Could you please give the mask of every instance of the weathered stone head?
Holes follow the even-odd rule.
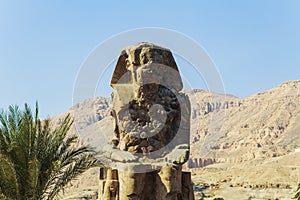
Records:
[[[139,44],[128,47],[123,50],[119,58],[112,77],[111,86],[115,89],[113,93],[113,107],[111,113],[114,118],[115,128],[115,137],[112,142],[117,148],[134,153],[141,153],[146,154],[161,149],[170,143],[177,133],[179,129],[189,129],[189,100],[184,94],[180,93],[183,87],[182,82],[177,66],[170,50],[148,43],[139,43]],[[189,133],[186,134],[187,139],[180,138],[179,143],[188,143]]]
[[[166,199],[180,200],[183,199],[190,200],[194,199],[192,187],[191,176],[190,172],[182,172],[181,165],[187,161],[189,154],[190,103],[188,98],[185,94],[180,92],[182,89],[182,81],[176,64],[170,50],[148,43],[142,43],[125,48],[122,52],[119,58],[111,81],[111,85],[114,89],[113,95],[113,106],[111,111],[114,121],[114,129],[115,137],[112,141],[115,148],[111,148],[110,144],[105,157],[112,161],[108,168],[100,170],[100,199],[115,200]]]

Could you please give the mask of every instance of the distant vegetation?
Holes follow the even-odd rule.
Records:
[[[33,113],[27,104],[25,104],[25,109],[21,111],[17,106],[10,106],[8,111],[0,111],[0,199],[8,199],[25,200],[30,199],[35,200],[44,199],[48,200],[57,197],[58,193],[72,180],[91,167],[95,166],[97,161],[94,157],[94,151],[88,147],[77,145],[78,139],[76,136],[68,136],[67,134],[72,122],[70,115],[66,116],[60,125],[54,128],[50,126],[50,120],[41,121],[38,116],[38,105]]]

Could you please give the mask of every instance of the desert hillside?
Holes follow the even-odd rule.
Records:
[[[232,96],[227,96],[222,98],[218,95],[213,94],[203,91],[191,93],[191,97],[193,104],[193,112],[198,112],[192,116],[194,117],[192,125],[196,128],[191,132],[191,138],[192,158],[198,158],[198,166],[200,157],[211,158],[214,162],[221,163],[238,163],[259,158],[269,158],[282,156],[294,151],[300,147],[300,137],[298,137],[300,133],[300,81],[291,81],[282,84],[268,91],[258,93],[243,99],[236,98]],[[196,163],[191,162],[190,165],[196,167]]]
[[[190,98],[192,107],[191,112],[191,131],[190,135],[191,151],[190,159],[185,167],[190,168],[194,174],[194,182],[200,182],[205,180],[208,182],[231,181],[231,186],[242,186],[249,187],[260,183],[266,185],[269,179],[269,184],[281,183],[283,187],[288,187],[296,184],[300,177],[296,178],[298,170],[293,168],[293,166],[300,166],[299,161],[300,156],[295,151],[300,148],[300,81],[288,81],[270,90],[258,93],[243,99],[231,95],[217,94],[202,90],[196,90],[186,91]],[[109,98],[99,97],[87,100],[74,106],[67,112],[52,118],[54,123],[59,123],[61,119],[66,113],[70,113],[74,118],[75,122],[71,132],[80,134],[83,143],[87,142],[93,146],[98,147],[109,141],[113,133],[113,128],[109,113],[111,101]],[[97,180],[97,176],[94,180],[88,179],[90,183],[83,184],[91,184]],[[224,173],[220,173],[223,169]]]

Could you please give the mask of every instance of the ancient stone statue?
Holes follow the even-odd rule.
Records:
[[[182,172],[182,165],[188,160],[189,152],[190,104],[188,97],[182,91],[182,81],[177,66],[170,50],[148,43],[139,43],[139,44],[127,47],[122,51],[112,76],[111,85],[114,90],[112,95],[113,105],[111,112],[114,123],[114,137],[111,144],[106,149],[106,158],[110,160],[112,164],[110,166],[101,169],[100,178],[100,199],[141,200],[156,200],[170,199],[174,200],[187,199],[189,200],[194,198],[191,182],[191,175],[187,172]]]

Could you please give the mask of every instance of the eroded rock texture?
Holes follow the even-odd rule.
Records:
[[[129,47],[122,51],[121,55],[118,61],[111,81],[111,85],[115,90],[113,94],[113,108],[111,113],[115,121],[115,134],[114,145],[123,150],[135,153],[146,153],[154,151],[166,146],[174,137],[179,128],[181,119],[181,108],[178,98],[184,99],[186,96],[178,93],[182,88],[182,83],[177,66],[170,51],[164,48],[147,43],[142,43],[137,45]]]
[[[174,200],[187,199],[193,199],[190,177],[190,173],[183,173],[181,165],[187,161],[189,156],[190,103],[188,98],[185,94],[180,92],[182,89],[182,81],[177,66],[170,50],[148,43],[139,43],[139,44],[128,47],[123,50],[119,58],[111,80],[111,85],[114,89],[113,95],[113,104],[111,112],[114,122],[114,138],[112,141],[113,148],[109,154],[110,159],[114,161],[115,165],[106,169],[102,169],[102,175],[100,193],[103,199],[117,199],[124,200],[135,199],[139,200],[156,199],[170,199]],[[112,176],[112,172],[118,174]],[[105,178],[103,174],[109,174]]]

